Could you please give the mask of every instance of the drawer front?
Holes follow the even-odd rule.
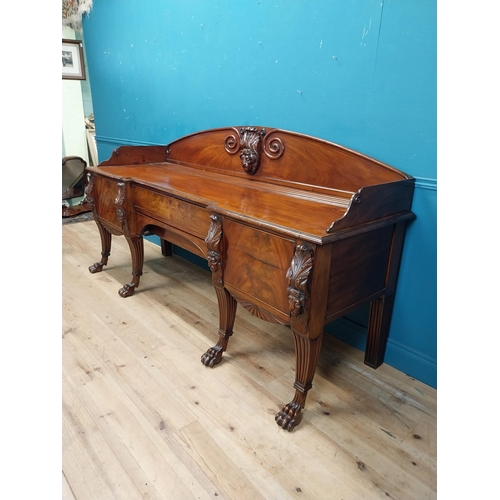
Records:
[[[205,238],[208,232],[210,224],[210,214],[206,209],[172,197],[166,194],[160,194],[141,187],[135,186],[134,193],[134,203],[137,211],[142,212],[150,217],[193,235],[203,239]]]
[[[224,220],[223,225],[224,238],[226,242],[226,253],[224,261],[224,283],[242,292],[247,296],[255,298],[288,315],[289,308],[286,290],[288,283],[286,274],[294,254],[295,244],[294,240],[284,238],[228,220]]]

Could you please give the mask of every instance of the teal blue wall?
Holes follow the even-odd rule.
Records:
[[[105,160],[119,144],[164,144],[189,133],[220,126],[257,125],[282,128],[323,138],[357,150],[413,175],[417,180],[413,209],[418,217],[408,229],[386,357],[387,363],[432,386],[436,386],[436,221],[437,176],[436,171],[436,0],[322,0],[307,2],[274,0],[158,1],[123,0],[119,2],[96,1],[92,13],[84,19],[84,38],[93,99],[99,157]],[[327,331],[362,349],[366,332],[366,310],[362,310],[327,327]]]

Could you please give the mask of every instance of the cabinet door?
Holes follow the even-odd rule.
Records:
[[[386,279],[392,244],[394,226],[388,226],[333,243],[330,273],[328,308],[328,321],[349,310],[376,295],[383,293],[386,285]]]
[[[118,218],[116,202],[120,195],[121,191],[118,184],[118,181],[95,175],[94,184],[96,209],[100,220],[105,223],[121,231],[121,223]]]
[[[289,316],[289,305],[286,291],[288,283],[286,275],[294,254],[295,240],[285,238],[226,219],[223,224],[223,229],[226,248],[224,267],[224,285],[237,296],[241,298],[246,298],[272,312],[278,311],[284,315]]]

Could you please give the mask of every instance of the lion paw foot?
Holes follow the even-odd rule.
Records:
[[[120,288],[118,292],[121,297],[127,297],[133,295],[135,290],[135,285],[133,284],[126,284],[121,288]]]
[[[295,426],[299,424],[302,418],[302,413],[300,404],[293,401],[283,407],[281,411],[276,414],[275,419],[278,425],[285,430],[291,431]]]
[[[212,367],[220,363],[222,358],[223,351],[221,347],[216,345],[216,346],[209,348],[201,357],[201,361],[205,366]]]
[[[89,267],[89,272],[93,274],[96,273],[101,272],[104,265],[102,262],[97,262],[90,266]]]

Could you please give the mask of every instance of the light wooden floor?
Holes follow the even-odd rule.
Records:
[[[146,241],[144,275],[135,296],[124,299],[117,294],[119,287],[130,280],[130,257],[125,238],[114,237],[109,266],[100,274],[90,275],[87,267],[100,258],[100,239],[93,221],[63,225],[63,368],[62,379],[63,499],[278,499],[436,499],[436,391],[388,366],[373,370],[363,364],[363,354],[326,335],[313,387],[310,391],[302,423],[291,433],[281,430],[274,421],[274,414],[293,397],[294,357],[292,334],[286,327],[265,323],[239,307],[233,336],[222,363],[211,370],[200,363],[201,354],[217,341],[217,307],[209,273],[177,257],[162,257],[159,247]]]

